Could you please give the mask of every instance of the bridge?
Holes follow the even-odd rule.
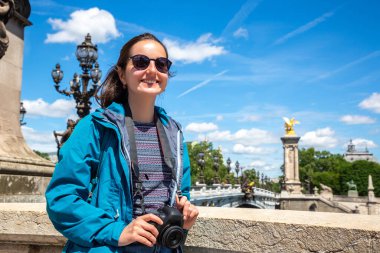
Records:
[[[276,204],[278,204],[279,195],[267,190],[259,188],[254,187],[248,192],[243,192],[240,186],[224,185],[215,185],[213,186],[199,185],[197,186],[193,186],[190,193],[191,197],[191,203],[197,206],[227,207],[244,207],[248,208],[269,209],[275,209]]]

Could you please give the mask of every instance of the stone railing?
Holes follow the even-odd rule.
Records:
[[[207,252],[289,252],[379,252],[380,246],[380,216],[372,216],[352,214],[310,212],[295,211],[267,210],[236,208],[199,207],[200,217],[188,236],[185,252],[191,253],[196,252],[200,253]],[[26,204],[9,203],[0,205],[0,251],[9,253],[60,252],[65,240],[59,233],[55,231],[46,214],[44,204]]]

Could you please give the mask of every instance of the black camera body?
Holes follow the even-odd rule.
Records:
[[[174,249],[183,244],[185,239],[185,235],[182,227],[184,223],[183,216],[176,208],[168,206],[163,207],[158,209],[156,215],[162,219],[163,223],[164,224],[160,225],[153,223],[157,229],[159,233],[157,240],[157,244],[169,248]]]

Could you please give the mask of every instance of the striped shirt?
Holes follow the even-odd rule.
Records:
[[[134,122],[135,126],[134,128],[137,152],[139,173],[139,177],[142,183],[142,190],[144,197],[145,213],[154,213],[159,208],[168,203],[170,191],[169,186],[171,182],[172,173],[170,168],[164,163],[163,155],[159,141],[157,130],[155,123],[146,123]],[[135,217],[142,215],[141,204],[141,196],[134,196],[133,215]]]

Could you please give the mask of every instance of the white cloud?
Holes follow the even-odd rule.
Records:
[[[281,165],[275,164],[270,164],[265,161],[260,160],[256,160],[252,162],[251,161],[250,166],[252,166],[257,171],[278,171]]]
[[[261,147],[247,146],[240,144],[235,144],[233,147],[233,152],[239,154],[260,155],[273,153],[271,152],[275,151],[273,149],[265,148]]]
[[[354,115],[345,115],[340,118],[340,121],[344,122],[344,123],[352,125],[355,124],[372,124],[376,122],[376,120],[372,118],[366,116]]]
[[[214,131],[218,129],[218,126],[213,123],[190,123],[190,124],[186,126],[185,130],[187,131],[199,133],[204,132]]]
[[[63,117],[67,117],[72,114],[75,107],[75,102],[72,100],[59,99],[50,104],[46,102],[41,98],[40,98],[36,100],[24,100],[23,103],[25,108],[27,112],[26,116],[39,116],[57,118]]]
[[[262,167],[268,164],[264,161],[260,160],[256,160],[250,163],[250,165],[254,167]]]
[[[216,118],[217,121],[222,121],[224,118],[224,116],[222,115],[217,115]]]
[[[29,146],[34,150],[37,150],[43,152],[53,152],[57,151],[57,147],[53,133],[54,132],[38,132],[32,128],[26,126],[22,126],[21,128],[24,137]]]
[[[207,59],[210,59],[215,56],[221,55],[226,53],[226,50],[221,46],[214,45],[217,41],[213,40],[210,33],[203,35],[199,37],[197,41],[191,42],[182,43],[165,38],[163,42],[166,46],[168,50],[170,58],[176,61],[180,61],[184,63],[195,63],[193,62],[199,63]]]
[[[373,142],[375,141],[359,138],[355,138],[357,139],[353,139],[352,142],[353,144],[362,149],[365,148],[375,148],[378,146]],[[345,147],[347,147],[348,143],[346,143]]]
[[[87,10],[78,10],[71,13],[70,18],[66,21],[59,19],[48,18],[48,22],[52,27],[53,30],[58,32],[52,34],[48,34],[45,43],[67,43],[65,42],[82,43],[87,33],[90,33],[92,37],[92,42],[97,43],[106,43],[110,40],[119,37],[120,34],[116,27],[115,19],[110,12],[94,7]]]
[[[376,93],[376,92],[369,97],[363,100],[359,105],[359,107],[363,109],[367,109],[376,113],[380,113],[380,93]]]
[[[258,121],[262,118],[260,116],[256,115],[245,115],[240,119],[237,120],[240,122],[253,122]]]
[[[334,136],[335,132],[331,129],[329,127],[325,127],[327,128],[318,129],[315,131],[313,131],[305,133],[305,135],[301,137],[301,141],[302,145],[311,147],[320,148],[332,148],[336,146],[338,142],[338,141]]]
[[[240,37],[247,39],[249,35],[248,34],[248,30],[244,28],[241,28],[240,26],[240,28],[236,30],[233,34],[233,36],[237,38],[242,38]]]
[[[257,145],[264,144],[277,143],[280,141],[273,134],[265,130],[257,129],[253,128],[251,129],[241,129],[234,133],[232,133],[229,131],[217,131],[211,132],[205,135],[199,135],[198,138],[200,141],[206,139],[210,141],[231,141],[239,143],[245,145]]]

